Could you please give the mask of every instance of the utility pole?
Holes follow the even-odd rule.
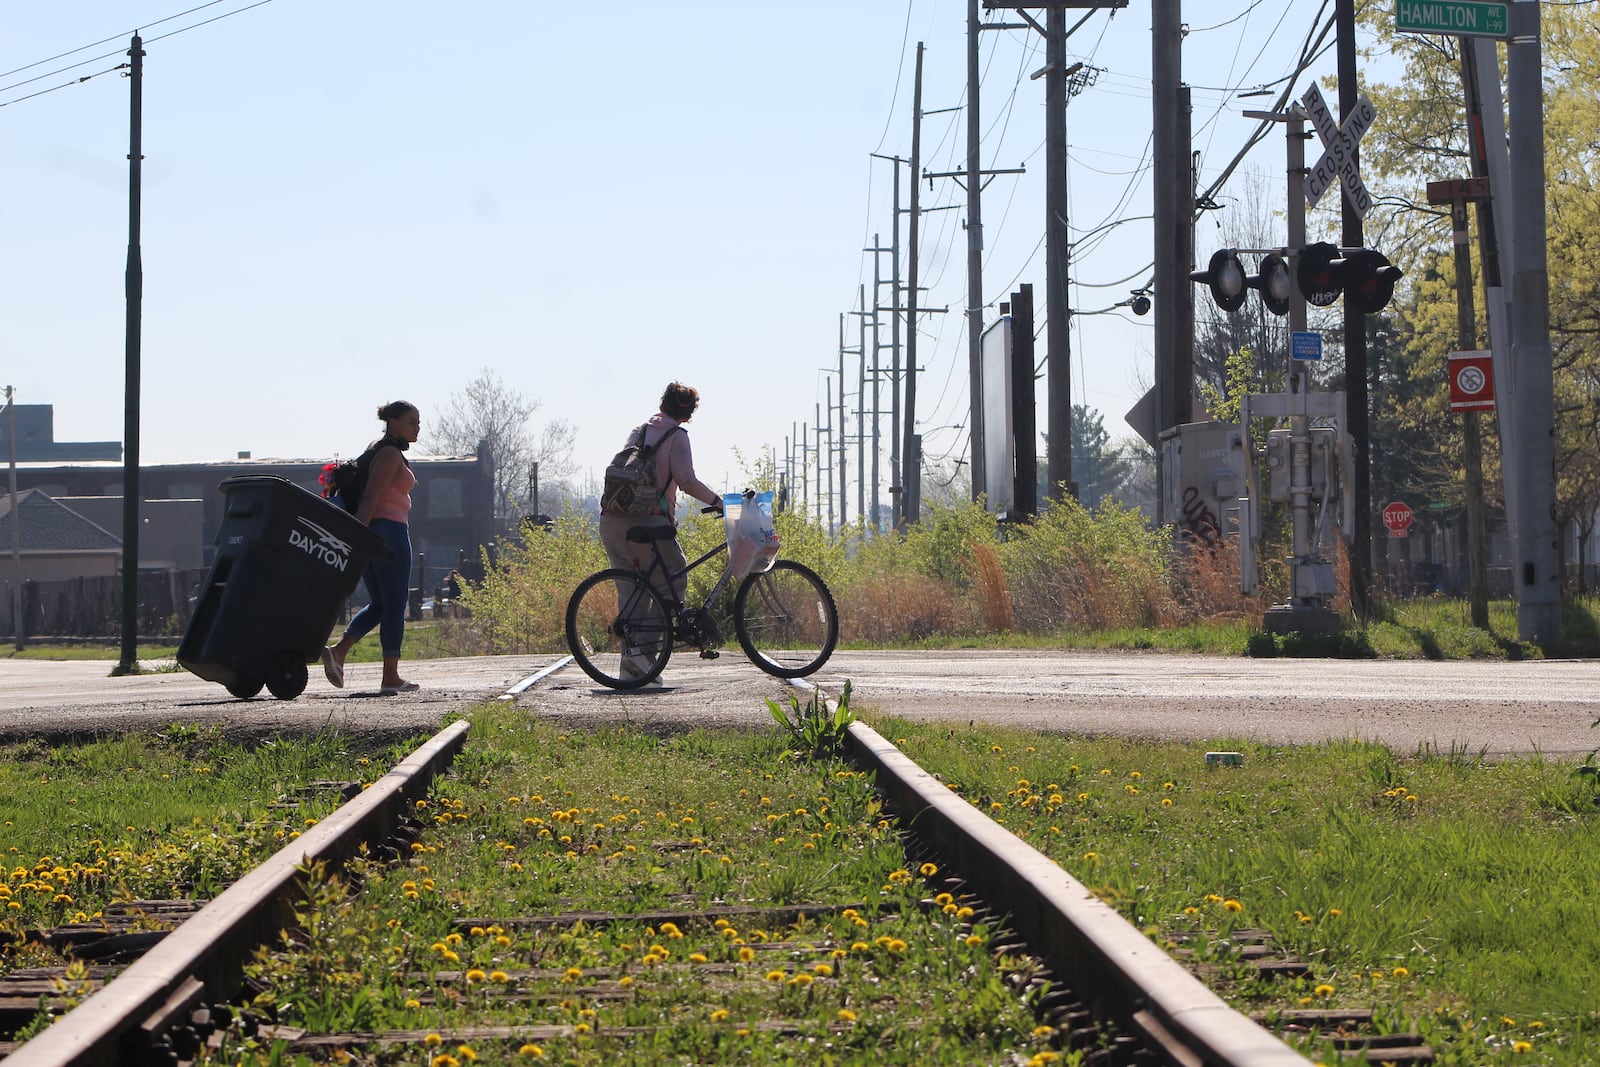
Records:
[[[1353,453],[1354,530],[1349,555],[1349,590],[1352,613],[1364,623],[1370,612],[1371,538],[1371,469],[1369,415],[1369,370],[1366,339],[1366,314],[1346,300],[1344,304],[1344,345],[1347,430],[1351,438]],[[1357,81],[1354,0],[1335,0],[1337,71],[1341,123],[1349,117],[1358,105],[1359,89]],[[1364,247],[1363,217],[1346,195],[1341,198],[1341,246],[1355,250]],[[1349,147],[1355,164],[1359,165],[1359,145]]]
[[[887,311],[891,314],[890,397],[890,495],[891,529],[899,528],[901,521],[901,492],[900,412],[901,366],[901,298],[902,294],[900,248],[900,165],[906,161],[896,156],[885,156],[874,153],[873,158],[889,160],[894,164],[892,207],[893,228],[889,250],[891,257],[891,302],[888,308],[879,307],[878,311]],[[875,516],[874,526],[881,530],[881,520]]]
[[[834,524],[834,468],[832,462],[832,454],[836,446],[836,439],[833,424],[834,411],[831,380],[825,379],[826,408],[828,415],[825,428],[829,443],[826,458],[819,457],[819,464],[826,468],[827,478],[826,498],[827,524],[825,529],[831,532]]]
[[[14,646],[17,651],[22,651],[24,647],[22,605],[22,587],[23,581],[20,551],[20,517],[17,504],[18,493],[17,484],[15,441],[15,424],[16,420],[14,387],[7,385],[5,389],[5,409],[8,415],[8,449],[11,550],[13,569],[12,594],[12,610]]]
[[[1520,640],[1550,642],[1561,638],[1560,547],[1553,513],[1556,504],[1554,430],[1553,353],[1549,338],[1549,286],[1547,261],[1542,56],[1538,0],[1516,0],[1508,9],[1513,35],[1508,50],[1508,91],[1510,102],[1511,195],[1518,236],[1512,253],[1513,361],[1519,443],[1516,469],[1507,487],[1519,495],[1514,577]]]
[[[871,505],[870,524],[874,531],[881,532],[880,465],[880,433],[881,407],[880,392],[881,370],[880,358],[881,346],[879,293],[882,285],[880,253],[891,250],[882,247],[879,235],[875,233],[873,247],[867,250],[873,253],[874,271],[873,296],[870,311],[872,330],[871,391]]]
[[[128,244],[125,277],[126,312],[125,321],[125,390],[122,564],[123,568],[120,657],[113,674],[129,674],[137,671],[138,589],[140,514],[140,351],[143,280],[140,236],[141,218],[142,112],[142,40],[136,33],[129,49],[130,117]]]
[[[858,381],[857,402],[857,512],[864,534],[867,516],[866,507],[866,480],[865,445],[866,437],[865,414],[866,341],[867,318],[868,314],[864,286],[858,286],[858,301],[862,310],[855,313],[858,317]]]
[[[1469,606],[1473,626],[1485,630],[1489,628],[1484,530],[1482,449],[1479,410],[1463,411],[1463,451],[1467,520]],[[1428,182],[1427,193],[1430,204],[1447,203],[1451,210],[1456,292],[1458,307],[1458,348],[1464,352],[1477,350],[1477,338],[1468,227],[1467,205],[1470,201],[1488,198],[1487,178],[1475,182]]]
[[[1046,77],[1046,258],[1047,470],[1049,499],[1059,501],[1072,490],[1070,348],[1071,311],[1068,284],[1070,269],[1070,247],[1068,236],[1067,164],[1065,109],[1069,95],[1068,78],[1081,70],[1081,64],[1067,68],[1065,40],[1101,8],[1125,8],[1127,0],[985,0],[986,6],[1012,9],[1046,40],[1046,66],[1032,77]],[[1069,30],[1065,25],[1066,10],[1088,10]],[[1044,27],[1025,11],[1029,8],[1043,8],[1047,14]]]
[[[924,46],[920,40],[917,44],[913,98],[913,124],[910,169],[911,178],[908,237],[908,261],[906,371],[903,440],[900,450],[903,461],[902,491],[898,499],[898,523],[915,522],[920,518],[921,483],[920,436],[915,433],[916,396],[918,371],[917,352],[919,292],[920,177],[923,62]]]
[[[982,416],[981,347],[984,301],[982,283],[981,163],[979,154],[981,145],[979,34],[979,0],[968,0],[967,83],[968,104],[966,130],[967,135],[966,186],[968,205],[967,232],[967,325],[969,356],[969,416],[970,498],[977,501],[984,492],[986,474]]]
[[[1166,514],[1165,467],[1160,461],[1159,433],[1192,421],[1194,312],[1193,293],[1187,275],[1193,268],[1194,201],[1189,132],[1189,93],[1181,81],[1182,27],[1180,0],[1152,0],[1153,169],[1154,291],[1155,333],[1154,342],[1157,469],[1157,519],[1163,524],[1177,518]],[[1298,194],[1291,188],[1291,203]]]
[[[844,402],[845,396],[845,357],[848,351],[845,341],[845,315],[841,313],[839,317],[839,356],[838,373],[840,385],[839,396],[839,428],[837,445],[839,452],[839,525],[841,529],[848,523],[848,453],[846,445],[848,437]]]

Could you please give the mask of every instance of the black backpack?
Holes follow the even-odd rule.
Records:
[[[680,426],[670,427],[654,445],[644,445],[645,425],[640,425],[636,430],[623,450],[617,453],[606,470],[600,502],[602,514],[642,517],[668,514],[665,495],[656,483],[656,452]]]
[[[385,445],[395,443],[386,436],[370,446],[359,457],[327,463],[319,476],[323,497],[341,506],[349,513],[356,514],[369,477],[371,464],[377,450]]]

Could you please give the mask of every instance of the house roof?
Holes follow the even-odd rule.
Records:
[[[36,488],[17,493],[15,517],[13,512],[9,493],[0,493],[0,552],[10,551],[12,543],[12,527],[15,518],[19,516],[20,546],[21,552],[68,551],[120,551],[121,539]]]

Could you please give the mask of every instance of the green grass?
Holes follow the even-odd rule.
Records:
[[[1600,886],[1600,790],[1590,769],[1533,758],[1490,764],[1462,751],[1410,757],[1354,742],[1290,749],[1219,739],[1209,746],[1142,743],[891,722],[878,727],[951,787],[1058,862],[1153,937],[1222,946],[1237,928],[1263,929],[1313,967],[1310,978],[1292,981],[1239,978],[1223,991],[1242,1010],[1267,1013],[1307,1006],[1371,1007],[1391,1030],[1422,1032],[1445,1063],[1525,1063],[1512,1046],[1527,1042],[1543,1064],[1587,1064],[1600,1057],[1600,1016],[1593,997],[1600,922],[1592,901]],[[1243,752],[1243,767],[1213,767],[1203,760],[1208,746]]]
[[[1022,964],[983,952],[987,929],[924,902],[941,888],[907,871],[896,833],[864,778],[841,765],[792,759],[793,734],[780,729],[657,734],[634,728],[562,730],[500,704],[477,710],[467,749],[418,814],[426,829],[403,867],[362,864],[359,895],[324,879],[301,909],[310,937],[256,962],[286,1023],[444,1033],[472,1022],[589,1027],[539,1042],[547,1062],[817,1062],[820,1049],[835,1063],[1026,1062],[1044,1049],[1010,984]],[[970,802],[1055,860],[1152,937],[1222,966],[1217,988],[1238,1009],[1269,1016],[1302,1007],[1370,1008],[1383,1029],[1420,1033],[1445,1064],[1578,1066],[1600,1060],[1600,1013],[1593,996],[1600,945],[1600,780],[1593,767],[1532,757],[1490,763],[1471,751],[1400,753],[1353,741],[1288,749],[1218,736],[1208,744],[1171,744],[887,721],[875,727]],[[52,750],[30,742],[0,750],[7,913],[12,927],[58,924],[109,900],[215,886],[296,832],[319,811],[278,812],[265,805],[315,777],[375,777],[391,759],[352,752],[337,735],[246,752],[186,726],[159,734]],[[528,930],[507,920],[537,912],[700,908],[715,903],[863,903],[855,916],[834,912],[797,925],[753,919],[728,925],[620,923]],[[1258,929],[1312,968],[1305,979],[1265,979],[1237,966],[1231,934]],[[371,1063],[423,1062],[454,1047],[374,1052]],[[521,1046],[479,1042],[472,1050],[483,1062],[510,1062]],[[649,1035],[622,1049],[598,1036],[619,1026],[646,1026]],[[38,962],[0,936],[0,970]],[[1207,749],[1240,751],[1242,767],[1208,765]],[[783,1018],[799,1036],[763,1033],[749,1022]],[[1332,1050],[1309,1045],[1308,1056],[1332,1063]],[[514,990],[514,1005],[485,991]]]
[[[307,788],[314,781],[372,780],[392,763],[392,750],[356,750],[350,739],[330,731],[243,749],[195,726],[174,724],[159,732],[126,735],[89,744],[52,746],[29,740],[0,747],[0,877],[0,974],[26,964],[36,951],[11,942],[5,932],[91,920],[107,903],[134,899],[209,898],[339,803],[336,790]]]

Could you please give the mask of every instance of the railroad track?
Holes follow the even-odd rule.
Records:
[[[431,1036],[417,1031],[310,1033],[239,1008],[244,997],[264,991],[247,985],[244,965],[258,946],[272,944],[293,921],[293,902],[304,894],[308,860],[336,869],[350,857],[415,831],[407,818],[464,745],[467,723],[457,722],[439,732],[377,782],[197,911],[191,902],[131,902],[120,909],[139,929],[119,930],[114,914],[97,928],[40,932],[39,938],[73,948],[70,968],[13,973],[0,981],[0,1051],[5,1067],[133,1063],[187,1063],[227,1039],[281,1042],[291,1054],[331,1055],[339,1048],[413,1046]],[[939,910],[954,902],[991,931],[989,948],[1014,960],[1008,975],[1015,995],[1028,1001],[1057,1048],[1080,1050],[1094,1064],[1168,1063],[1193,1067],[1306,1067],[1309,1063],[1263,1025],[1233,1010],[1174,954],[1165,952],[1058,866],[961,799],[866,725],[851,724],[846,753],[859,768],[869,770],[903,832],[909,869],[938,869],[919,906]],[[464,917],[456,923],[461,937],[488,930],[630,923],[665,929],[700,925],[789,925],[878,906],[840,899],[779,908],[686,901],[681,909]],[[1271,1020],[1286,1031],[1341,1036],[1350,1053],[1397,1063],[1431,1061],[1419,1039],[1362,1037],[1359,1013],[1303,1013]],[[558,979],[596,1004],[626,996],[625,985],[604,969],[544,973],[537,966],[496,975],[498,1004],[528,1004],[530,1018],[545,985]],[[482,1025],[451,1032],[448,1042],[552,1041],[574,1032],[568,1025]],[[94,992],[30,1042],[7,1047],[4,1028],[51,999]],[[757,946],[799,966],[823,967],[840,947],[824,940]],[[457,997],[474,982],[466,969],[430,973],[442,996]],[[700,969],[707,982],[734,982],[737,976],[713,963]],[[608,1038],[646,1037],[649,1027],[612,1027]],[[774,1017],[760,1026],[785,1034],[795,1023]],[[559,668],[558,664],[506,694],[508,699]],[[1267,960],[1287,974],[1294,961]],[[136,956],[119,974],[114,963]]]

